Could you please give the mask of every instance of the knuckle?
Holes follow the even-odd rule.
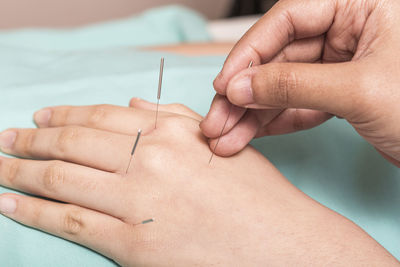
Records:
[[[25,130],[23,137],[24,136],[23,140],[21,140],[22,145],[22,149],[26,154],[30,155],[30,151],[32,151],[32,149],[35,143],[37,130],[33,129],[26,129],[28,130]]]
[[[87,122],[89,126],[93,126],[97,125],[106,119],[107,115],[107,110],[109,109],[109,105],[103,104],[101,105],[99,105],[93,106],[88,117],[88,121]]]
[[[17,178],[20,171],[20,161],[18,160],[11,160],[6,170],[6,175],[8,183],[12,184],[11,185],[15,183],[16,178]]]
[[[79,128],[74,126],[69,126],[61,129],[57,138],[55,146],[56,149],[58,153],[64,154],[68,152],[71,148],[74,142],[78,138],[79,132]]]
[[[66,175],[65,173],[65,169],[62,165],[61,162],[56,161],[52,163],[47,167],[46,168],[42,178],[43,179],[42,183],[45,190],[52,192],[56,191],[58,187],[59,189],[63,184],[65,184],[65,179]]]
[[[73,208],[67,208],[65,212],[62,216],[61,225],[61,233],[63,233],[69,235],[77,235],[81,233],[85,226],[83,221],[81,212]]]
[[[289,94],[290,90],[296,90],[297,84],[295,73],[284,69],[278,69],[277,72],[276,79],[273,84],[274,85],[272,91],[272,96],[275,100],[280,106],[287,107],[289,103]]]
[[[32,216],[31,221],[32,219],[32,225],[36,226],[40,225],[41,220],[42,216],[43,209],[39,206],[37,205],[36,204],[32,210]]]
[[[168,120],[168,127],[169,125],[170,129],[174,129],[173,133],[171,135],[172,137],[176,135],[174,134],[181,136],[182,132],[182,130],[187,130],[187,120],[185,117],[179,116],[171,116]]]
[[[172,105],[171,103],[171,108],[175,109],[173,110],[182,111],[186,111],[187,107],[186,109],[186,106],[180,103],[173,103]]]
[[[272,66],[268,71],[264,72],[264,77],[257,75],[253,81],[253,85],[255,89],[254,94],[255,101],[272,106],[281,107],[288,107],[290,103],[290,92],[297,89],[298,83],[295,72],[291,71],[287,68],[283,68],[282,66]]]

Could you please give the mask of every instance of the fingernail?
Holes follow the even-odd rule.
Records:
[[[13,145],[16,139],[17,134],[16,132],[11,130],[9,130],[2,132],[0,135],[0,148],[3,149],[8,149],[12,148]]]
[[[229,99],[230,100],[235,104],[241,106],[247,106],[253,103],[254,103],[253,92],[251,83],[251,76],[249,75],[243,75],[235,79],[228,85],[227,95]]]
[[[41,126],[48,126],[52,114],[52,110],[48,109],[44,109],[40,110],[34,114],[34,119],[37,124]]]
[[[0,213],[6,214],[10,214],[14,213],[17,207],[17,204],[15,199],[7,197],[0,197]]]

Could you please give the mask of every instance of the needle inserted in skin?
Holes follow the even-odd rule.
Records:
[[[127,174],[130,167],[133,157],[135,151],[138,144],[139,140],[140,139],[142,130],[140,129],[139,128],[135,143],[134,144],[133,148],[131,152],[131,155],[130,160],[128,166],[126,170],[126,172]]]
[[[147,224],[153,222],[155,222],[154,218],[150,218],[152,219],[145,220],[139,223],[134,224],[136,227],[136,225]]]
[[[218,139],[215,145],[210,158],[209,160],[209,164],[210,164],[212,160],[215,153],[217,147],[219,143],[224,131],[231,114],[232,110],[234,105],[232,104],[231,103],[227,118],[224,124]],[[251,68],[253,65],[253,61],[251,61],[248,67],[249,68]]]
[[[159,80],[157,96],[157,104],[156,113],[155,126],[155,130],[157,126],[158,115],[159,107],[159,103],[161,95],[162,84],[163,76],[164,62],[164,58],[161,58],[160,67]]]
[[[154,221],[153,217],[152,219],[149,219],[141,222],[141,224],[145,224],[149,223],[154,222]]]
[[[209,164],[210,164],[212,160],[215,153],[216,149],[223,134],[225,128],[228,121],[233,108],[233,106],[231,103],[227,118],[224,124],[218,139],[216,143],[212,152],[212,154],[209,160]]]

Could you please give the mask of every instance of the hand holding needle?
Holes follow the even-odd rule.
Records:
[[[209,164],[210,164],[215,154],[216,149],[219,143],[224,131],[231,114],[233,108],[233,104],[231,104],[230,107],[227,118],[224,124],[218,139],[215,145],[210,158],[209,160]],[[253,66],[253,62],[252,60],[249,64],[248,68],[251,68]]]

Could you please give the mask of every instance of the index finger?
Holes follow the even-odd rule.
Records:
[[[285,1],[280,1],[257,22],[241,39],[233,48],[225,62],[222,70],[218,75],[214,82],[214,87],[217,92],[222,95],[226,95],[226,87],[231,78],[239,72],[248,66],[248,62],[252,61],[257,65],[264,64],[268,62],[287,45],[294,40],[318,36],[328,31],[333,21],[335,15],[336,1],[304,0],[289,0]]]

